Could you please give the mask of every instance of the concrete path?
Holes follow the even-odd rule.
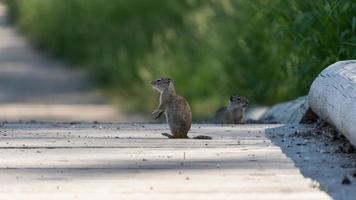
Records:
[[[322,153],[307,148],[297,154],[305,159],[307,154],[309,160],[315,159],[312,163],[305,162],[303,172],[295,166],[298,162],[287,157],[278,145],[282,134],[287,136],[295,132],[295,127],[280,125],[252,125],[232,126],[194,125],[189,136],[204,134],[212,136],[214,140],[199,140],[187,139],[173,140],[164,138],[160,133],[169,131],[165,125],[149,124],[54,124],[5,124],[0,130],[0,195],[1,199],[95,199],[152,199],[157,200],[208,199],[240,199],[302,200],[347,199],[356,193],[355,186],[343,186],[339,183],[335,183],[326,189],[322,187],[326,182],[334,181],[337,176],[330,172],[330,165],[335,164],[339,165],[341,158],[336,157],[324,165],[320,165],[319,160],[323,158]],[[311,169],[328,178],[320,179],[320,183],[309,178],[313,176],[305,174],[305,169]],[[308,132],[309,127],[297,127],[298,131]],[[295,148],[305,147],[290,143]],[[341,172],[335,167],[334,174]]]
[[[60,63],[34,48],[21,36],[17,32],[14,28],[7,23],[6,16],[6,11],[3,3],[0,3],[0,114],[0,120],[6,120],[10,121],[25,120],[64,121],[114,121],[116,120],[125,121],[129,120],[114,108],[106,104],[104,99],[94,90],[79,71],[71,70],[65,64]]]

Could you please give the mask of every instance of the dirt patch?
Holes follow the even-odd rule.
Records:
[[[267,134],[273,143],[281,147],[282,151],[291,159],[300,170],[303,175],[312,179],[319,183],[317,187],[326,192],[336,200],[352,200],[356,194],[356,172],[356,154],[354,149],[344,136],[338,133],[334,127],[320,120],[318,122],[312,125],[302,125],[298,124],[292,125],[288,125],[274,129],[265,130]],[[282,134],[284,133],[289,133],[287,129],[295,129],[291,134]]]

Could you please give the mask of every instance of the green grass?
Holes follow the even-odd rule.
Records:
[[[339,60],[356,59],[356,0],[256,0],[252,1],[240,0],[129,0],[8,0],[11,16],[22,31],[26,35],[36,44],[63,59],[87,70],[93,81],[111,96],[119,96],[120,101],[133,110],[146,112],[153,109],[157,103],[157,96],[147,83],[158,76],[168,76],[174,79],[178,92],[190,100],[195,116],[199,117],[211,115],[220,104],[225,104],[229,95],[238,94],[246,96],[254,103],[268,105],[306,94],[312,81],[321,70],[330,64]]]

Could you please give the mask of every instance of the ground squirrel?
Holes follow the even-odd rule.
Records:
[[[151,84],[154,89],[160,92],[160,102],[158,107],[152,114],[153,118],[155,119],[159,118],[164,111],[166,118],[167,122],[169,125],[172,135],[167,133],[163,133],[161,134],[169,138],[188,138],[187,134],[191,127],[192,119],[192,115],[190,107],[186,99],[176,94],[174,87],[173,82],[170,78],[159,78],[159,79],[151,81],[150,85]],[[207,136],[198,136],[193,139],[211,139],[211,137]]]
[[[243,123],[243,119],[246,107],[248,106],[249,102],[247,98],[246,97],[235,95],[237,96],[231,96],[228,103],[227,107],[223,107],[217,110],[215,114],[215,123],[226,124],[239,124]]]

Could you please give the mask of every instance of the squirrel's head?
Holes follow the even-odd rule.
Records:
[[[249,102],[247,98],[242,96],[234,95],[236,96],[230,96],[229,103],[230,108],[246,108],[248,106]]]
[[[165,78],[161,77],[161,78],[151,81],[150,83],[153,88],[160,92],[162,92],[168,89],[174,89],[173,87],[173,83],[172,79],[168,78]]]

